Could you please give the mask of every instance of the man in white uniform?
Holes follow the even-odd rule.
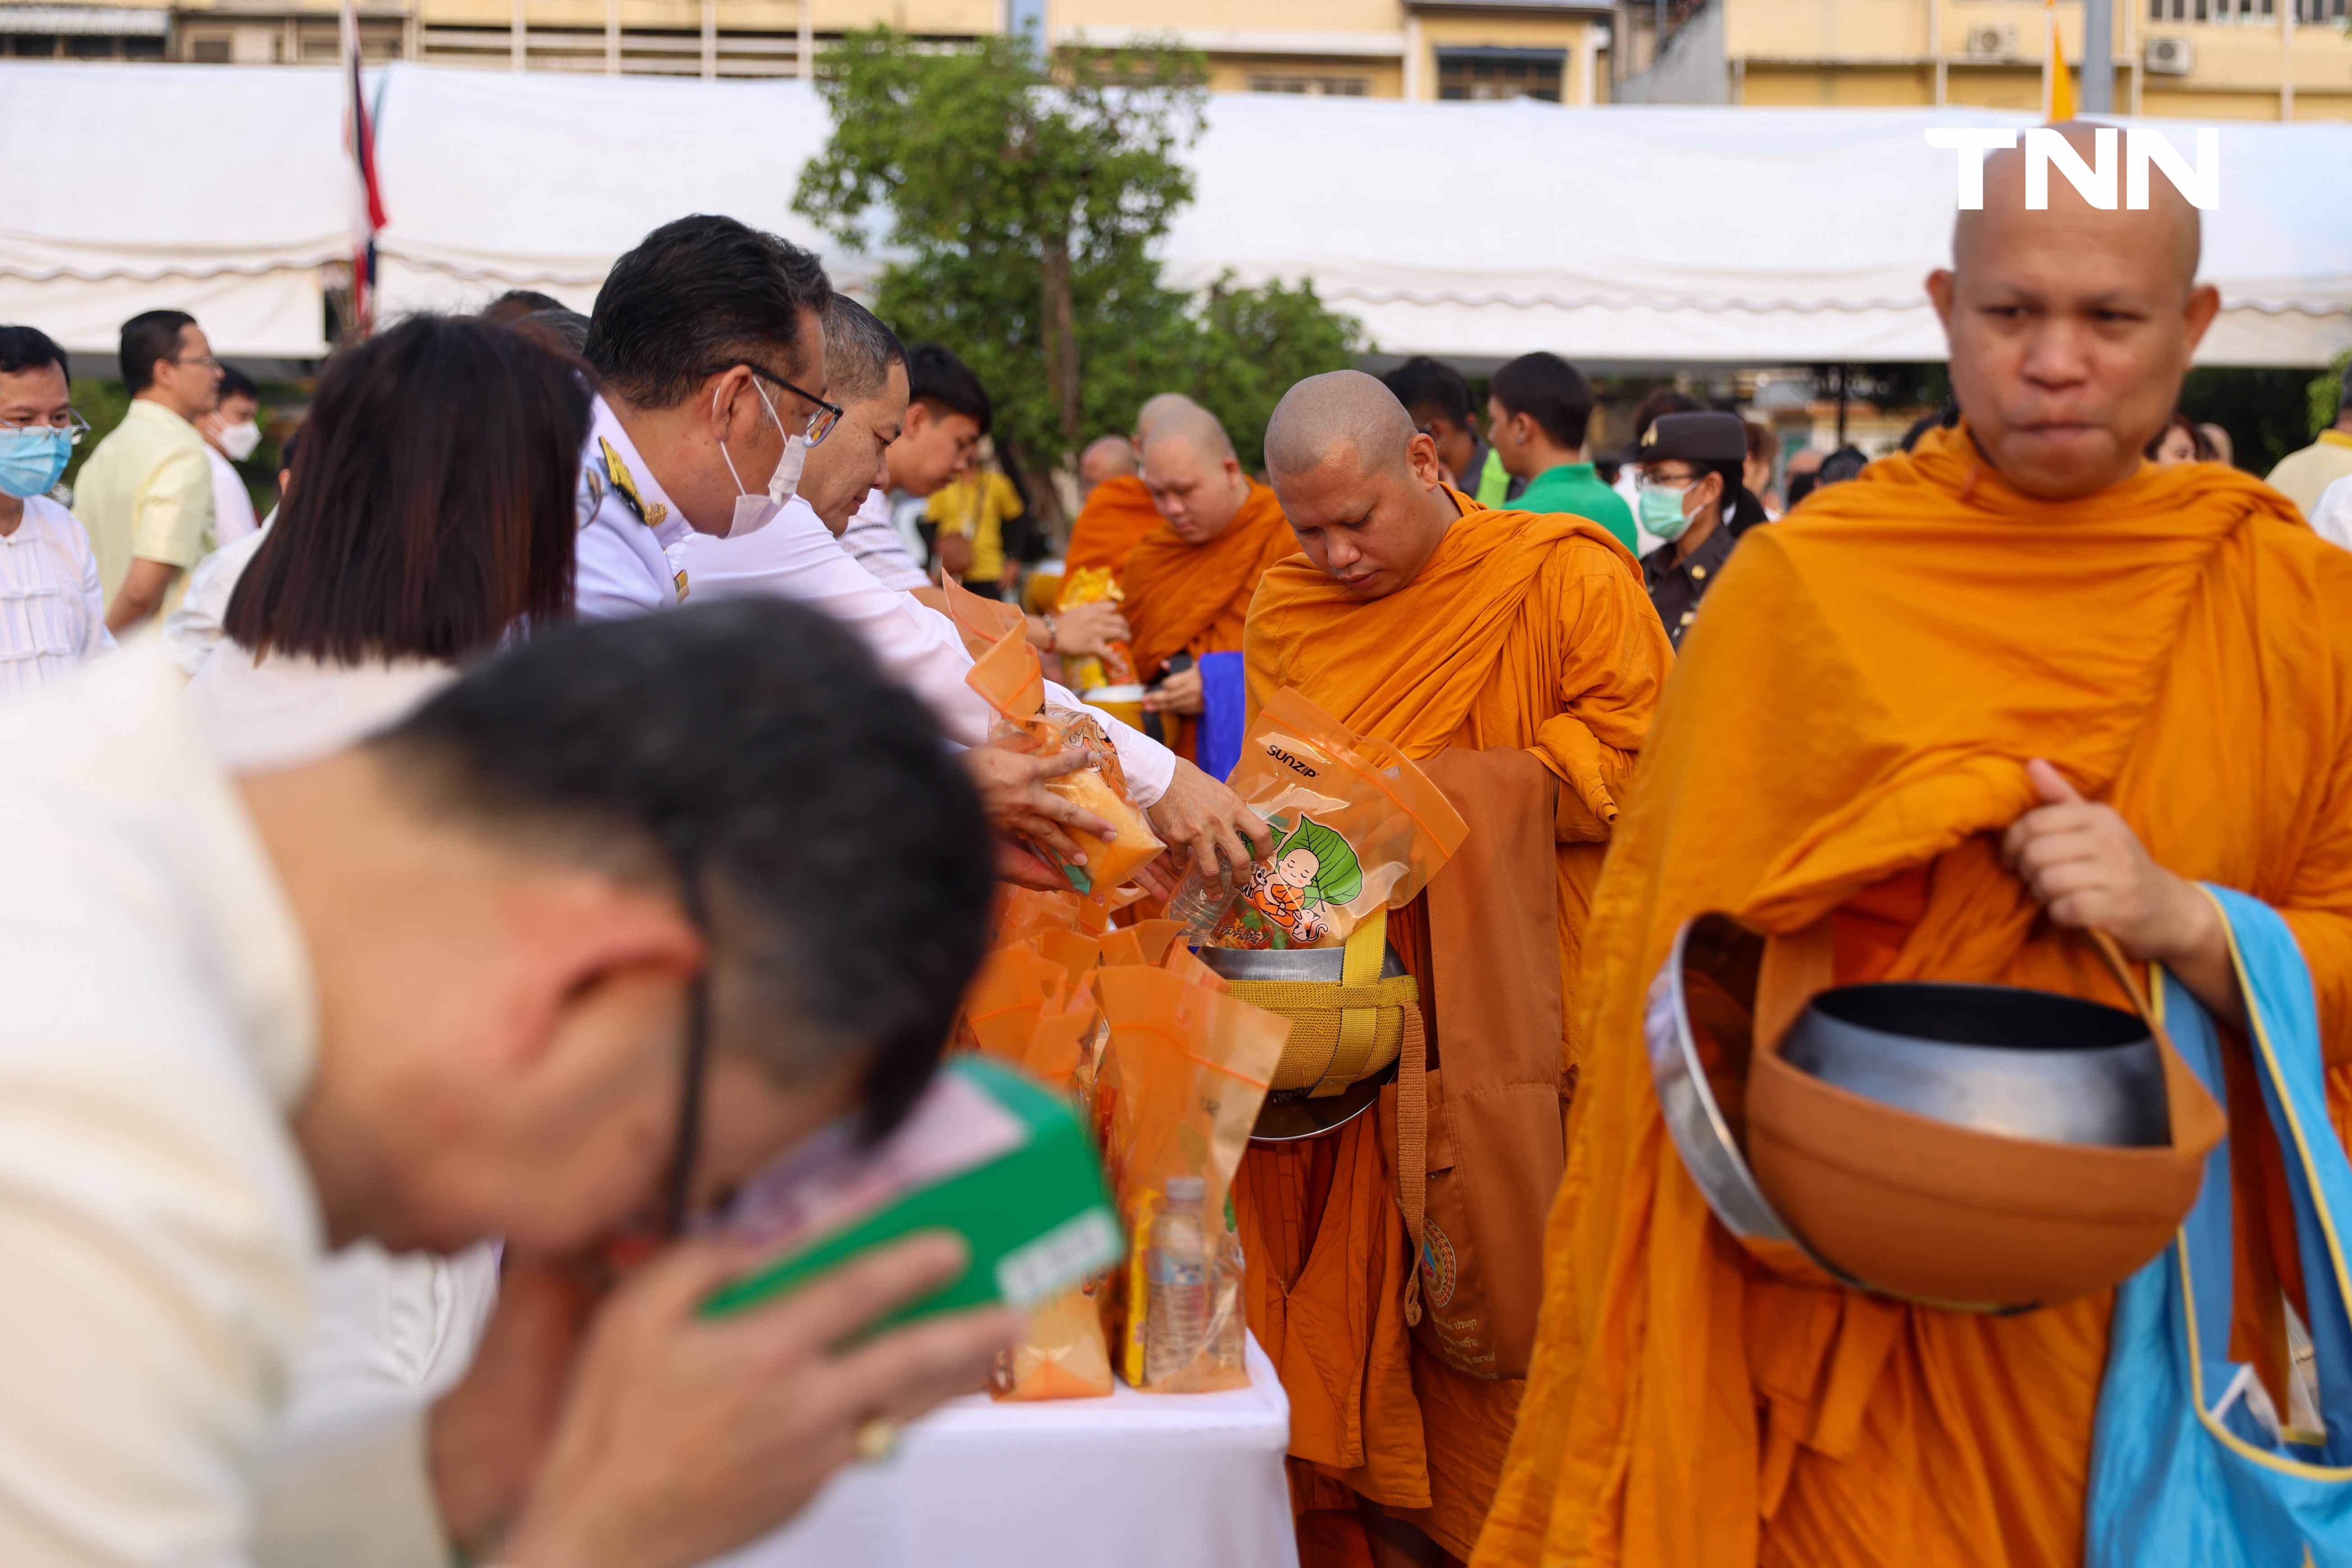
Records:
[[[0,1562],[16,1568],[251,1563],[258,1468],[305,1333],[309,1296],[326,1247],[361,1241],[452,1252],[490,1235],[541,1257],[588,1248],[642,1213],[666,1214],[671,1231],[807,1132],[848,1114],[887,1131],[922,1091],[982,946],[992,879],[982,816],[928,716],[822,616],[769,602],[551,631],[468,672],[379,740],[270,773],[231,775],[211,753],[163,647],[152,639],[0,713],[0,812],[21,827],[0,876]],[[853,1451],[887,1447],[887,1427],[977,1382],[1013,1331],[1003,1313],[962,1314],[868,1338],[865,1326],[962,1271],[961,1245],[934,1237],[876,1254],[766,1310],[705,1321],[697,1305],[755,1261],[743,1246],[708,1236],[667,1247],[604,1305],[545,1443],[483,1445],[436,1423],[433,1437],[520,1465],[515,1493],[457,1545],[515,1568],[683,1567],[729,1550],[791,1516]],[[475,1432],[530,1429],[490,1388],[466,1415]],[[375,1496],[353,1503],[382,1518],[431,1500]]]
[[[836,516],[873,484],[875,436],[906,418],[904,352],[886,328],[859,308],[861,418],[852,430],[838,405],[796,390],[829,381],[826,311],[832,290],[809,253],[728,219],[695,216],[663,226],[616,264],[596,299],[585,356],[604,380],[583,473],[583,504],[593,504],[580,538],[578,606],[583,619],[661,609],[687,592],[784,596],[817,606],[859,635],[889,674],[918,693],[957,744],[974,749],[987,742],[992,713],[964,680],[971,661],[951,623],[861,569],[798,491],[808,469],[823,468]],[[1118,751],[1132,792],[1161,838],[1207,869],[1243,865],[1271,849],[1271,832],[1233,791],[1131,727],[1097,711]],[[994,779],[995,758],[973,763],[993,824],[1052,838],[1073,821],[1066,804],[1038,786],[1039,769]],[[762,430],[746,396],[772,382],[781,419]],[[755,358],[779,365],[773,375],[743,370]],[[765,494],[747,491],[754,475],[772,476]],[[1155,892],[1171,890],[1174,879],[1154,872]],[[1057,687],[1050,700],[1077,705]],[[822,458],[835,437],[850,444]]]

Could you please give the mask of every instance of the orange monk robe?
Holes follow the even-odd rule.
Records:
[[[1268,569],[1249,613],[1245,651],[1252,708],[1290,685],[1359,731],[1388,740],[1418,760],[1449,747],[1528,750],[1561,781],[1562,819],[1557,883],[1561,977],[1572,974],[1607,839],[1672,656],[1633,558],[1599,525],[1573,516],[1488,511],[1449,491],[1462,511],[1416,579],[1391,595],[1370,602],[1349,595],[1300,555]],[[1414,1348],[1402,1312],[1412,1249],[1386,1174],[1375,1119],[1368,1114],[1333,1134],[1281,1149],[1252,1148],[1236,1187],[1251,1325],[1281,1371],[1293,1410],[1292,1480],[1310,1568],[1337,1521],[1311,1510],[1352,1509],[1359,1493],[1405,1515],[1456,1556],[1467,1555],[1496,1486],[1522,1384],[1467,1378]],[[1391,932],[1409,966],[1416,963],[1422,900],[1391,917]]]
[[[2106,1356],[2110,1293],[2006,1319],[1937,1311],[1781,1280],[1751,1260],[1713,1219],[1664,1132],[1643,1045],[1643,993],[1682,921],[1715,910],[1775,933],[1836,913],[1842,976],[2002,982],[2121,1001],[2079,937],[2057,933],[1998,860],[1999,834],[2036,801],[2022,764],[2041,755],[2122,814],[2157,860],[2181,875],[2244,889],[2284,911],[2314,973],[2340,1134],[2352,1049],[2352,556],[2315,537],[2277,493],[2219,464],[2154,468],[2077,503],[2032,500],[1988,469],[1965,428],[1929,437],[1742,541],[1684,647],[1594,905],[1567,1172],[1549,1225],[1543,1324],[1505,1480],[1475,1568],[1550,1565],[2063,1568],[2080,1562],[2094,1410]]]
[[[1190,544],[1163,523],[1133,549],[1118,574],[1138,677],[1148,682],[1158,678],[1168,658],[1175,655],[1240,651],[1251,601],[1267,567],[1298,551],[1296,540],[1271,489],[1251,480],[1246,500],[1226,527],[1205,543]],[[1171,746],[1186,760],[1196,760],[1197,718],[1165,714],[1176,721]]]
[[[1066,559],[1065,576],[1088,567],[1119,568],[1138,543],[1163,522],[1141,478],[1118,474],[1104,480],[1090,492],[1074,523]]]

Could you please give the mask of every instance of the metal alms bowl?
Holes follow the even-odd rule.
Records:
[[[1347,1124],[1377,1104],[1382,1088],[1395,1078],[1398,1064],[1392,1065],[1336,1095],[1315,1098],[1301,1090],[1269,1093],[1252,1133],[1253,1142],[1285,1142],[1322,1135]],[[1195,954],[1212,972],[1229,981],[1318,983],[1340,984],[1346,950],[1340,947],[1281,950],[1201,948]],[[1380,977],[1386,979],[1403,975],[1406,972],[1392,944],[1385,951]]]
[[[2111,1147],[2164,1147],[2170,1130],[2161,1056],[2144,1022],[2128,1012],[2066,995],[2002,985],[1882,981],[1837,988],[1816,994],[1789,1031],[1779,1052],[1786,1063],[1841,1089],[1937,1121],[2012,1138]]]

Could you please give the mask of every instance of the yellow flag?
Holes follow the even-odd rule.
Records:
[[[2048,47],[2045,58],[2044,107],[2048,121],[2054,124],[2073,121],[2076,111],[2075,90],[2063,57],[2054,0],[2044,0],[2048,23]]]

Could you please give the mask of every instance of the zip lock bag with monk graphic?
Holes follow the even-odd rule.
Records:
[[[1458,813],[1418,766],[1384,742],[1357,735],[1294,689],[1284,689],[1254,719],[1229,784],[1278,835],[1273,856],[1242,872],[1231,889],[1191,873],[1170,905],[1171,916],[1183,910],[1195,945],[1256,949],[1337,946],[1377,909],[1399,907],[1415,896],[1458,847],[1468,831]]]

